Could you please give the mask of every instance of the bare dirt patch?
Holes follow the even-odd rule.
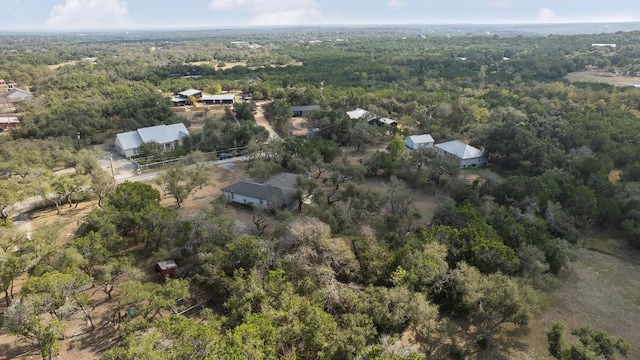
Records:
[[[288,128],[290,132],[293,136],[301,137],[305,137],[308,132],[308,119],[301,117],[294,117],[289,119],[288,124]]]
[[[566,77],[570,82],[584,82],[603,83],[618,86],[633,86],[640,87],[640,77],[636,77],[626,76],[614,73],[606,72],[598,70],[589,70],[587,71],[575,72],[567,74]]]
[[[238,66],[242,66],[246,67],[247,65],[246,61],[243,61],[239,62],[224,62],[224,66],[220,67],[218,62],[216,65],[216,68],[224,70],[233,68]]]
[[[115,300],[108,300],[106,295],[97,286],[86,290],[90,295],[90,305],[96,329],[90,332],[83,315],[79,312],[73,315],[71,319],[66,322],[65,340],[61,341],[59,359],[98,359],[104,350],[110,348],[117,339],[116,326],[114,322],[113,304]],[[61,214],[57,215],[55,208],[35,211],[30,214],[30,222],[33,229],[46,228],[53,229],[56,233],[56,245],[64,245],[73,239],[79,223],[91,210],[97,206],[97,201],[86,201],[80,203],[77,208],[65,206],[61,209]],[[236,163],[232,171],[219,167],[210,168],[209,186],[203,187],[187,198],[178,211],[183,216],[191,216],[210,210],[212,202],[221,197],[220,189],[244,177],[244,163]],[[40,357],[37,347],[33,344],[15,336],[5,335],[0,335],[0,359],[13,359],[26,360]],[[240,207],[225,206],[221,216],[236,219],[247,229],[251,226],[251,210]],[[139,267],[144,270],[150,280],[157,275],[153,272],[149,256],[140,260]],[[16,280],[15,294],[19,294],[21,284],[28,279],[26,274]],[[175,201],[170,196],[164,196],[161,203],[166,206],[175,206]],[[1,299],[0,313],[3,309],[4,299]]]
[[[49,65],[46,67],[53,71],[61,67],[68,65],[73,65],[77,64],[78,61],[74,60],[73,61],[69,61],[57,64],[51,65]]]

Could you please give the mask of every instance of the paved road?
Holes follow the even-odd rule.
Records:
[[[32,209],[34,205],[41,203],[44,201],[41,196],[33,196],[15,204],[14,204],[12,213],[13,217],[12,219],[15,225],[18,226],[30,235],[30,222],[26,213]],[[144,182],[154,180],[158,175],[158,171],[150,172],[146,172],[141,174],[137,174],[133,171],[128,171],[126,172],[122,172],[114,173],[117,183],[122,183],[128,181]],[[248,160],[245,156],[241,156],[232,158],[207,162],[205,166],[216,166]],[[108,160],[102,163],[104,170],[110,172],[111,168]],[[114,158],[114,169],[122,165],[117,163]],[[124,159],[119,159],[116,161],[120,162]],[[196,165],[190,165],[187,167],[192,167]]]
[[[116,154],[112,154],[112,159],[106,158],[99,161],[100,166],[107,172],[112,174],[118,183],[129,181],[145,182],[154,180],[158,175],[158,171],[150,172],[145,172],[141,174],[136,174],[136,169],[132,162]],[[34,196],[13,205],[13,221],[18,223],[27,230],[30,230],[26,214],[35,204],[42,203],[43,199],[39,196]],[[255,118],[256,124],[265,128],[269,131],[270,136],[269,141],[276,139],[281,140],[280,136],[274,131],[265,117],[263,107],[268,101],[258,102],[257,112]],[[228,159],[213,161],[206,163],[206,166],[214,166],[248,160],[243,156]]]

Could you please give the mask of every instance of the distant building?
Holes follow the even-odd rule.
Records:
[[[372,117],[374,118],[377,117],[369,112],[369,111],[359,108],[356,109],[351,111],[346,112],[347,116],[351,119],[363,119],[368,120]]]
[[[405,145],[408,151],[411,152],[420,149],[428,149],[433,148],[434,144],[434,138],[429,134],[423,134],[421,135],[417,135],[407,136],[405,139]]]
[[[86,58],[82,58],[81,61],[90,63],[95,65],[96,64],[98,59],[95,57],[84,57]]]
[[[171,99],[173,106],[181,106],[192,105],[191,100],[192,97],[197,100],[202,97],[202,91],[194,89],[189,89],[179,93]]]
[[[375,124],[377,124],[379,126],[386,126],[394,128],[396,128],[398,125],[397,121],[388,118],[382,117],[375,119]]]
[[[173,150],[182,145],[182,139],[186,136],[190,135],[188,131],[183,123],[178,123],[169,125],[160,125],[138,129],[133,131],[117,134],[115,144],[117,151],[124,157],[129,158],[141,154],[140,148],[143,143],[154,141],[158,143],[162,146],[164,151]]]
[[[13,82],[7,82],[3,79],[0,79],[0,91],[3,90],[7,91],[12,89],[16,89],[17,87],[17,83]]]
[[[203,95],[203,92],[201,90],[193,89],[189,89],[179,93],[171,99],[173,106],[177,107],[189,105],[193,105],[192,103],[192,99],[195,99],[196,102],[200,102],[209,105],[229,105],[234,104],[235,94],[231,93],[227,94],[207,95]]]
[[[296,106],[292,107],[292,109],[293,117],[297,117],[306,116],[313,112],[321,111],[321,107],[318,105],[307,105],[305,106]]]
[[[233,184],[222,189],[223,196],[233,202],[264,208],[268,208],[274,206],[279,206],[291,210],[295,209],[299,204],[296,195],[296,183],[299,175],[288,173],[281,173],[261,183],[248,181],[241,181]]]
[[[487,161],[483,151],[457,140],[451,141],[435,145],[437,153],[442,156],[453,156],[459,159],[461,168],[481,166],[486,165]]]
[[[200,101],[207,105],[230,105],[234,104],[235,94],[231,93],[229,94],[206,95],[200,98]]]
[[[17,117],[13,117],[9,116],[10,117],[6,117],[2,116],[4,117],[0,117],[0,129],[8,129],[18,127],[20,126],[20,122]]]
[[[10,112],[15,110],[15,104],[28,99],[33,98],[33,94],[27,91],[15,88],[13,88],[5,92],[0,92],[0,112]]]
[[[590,46],[595,47],[607,47],[615,49],[617,45],[612,43],[594,43]]]

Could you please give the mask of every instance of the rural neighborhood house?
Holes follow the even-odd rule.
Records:
[[[405,144],[408,151],[411,152],[423,148],[428,149],[433,148],[434,144],[434,138],[429,134],[423,134],[421,135],[417,135],[407,136],[405,139]]]
[[[483,151],[457,140],[451,141],[435,145],[437,153],[441,155],[447,155],[454,156],[460,160],[460,167],[464,168],[469,167],[473,167],[486,165],[487,161]]]
[[[262,183],[247,181],[241,181],[233,184],[222,189],[223,196],[235,203],[251,205],[263,208],[268,208],[274,206],[280,206],[290,210],[295,209],[298,205],[298,200],[296,196],[296,183],[298,175],[287,173],[281,173],[268,179]]]
[[[160,125],[138,129],[134,131],[116,134],[115,149],[123,156],[127,158],[140,154],[140,148],[143,143],[154,141],[158,143],[162,146],[164,151],[173,150],[182,145],[182,139],[190,134],[183,123],[179,123],[168,125]]]

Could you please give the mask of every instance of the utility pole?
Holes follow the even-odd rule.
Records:
[[[112,177],[115,181],[115,178],[113,164],[112,154],[110,153],[109,155],[110,165]]]

